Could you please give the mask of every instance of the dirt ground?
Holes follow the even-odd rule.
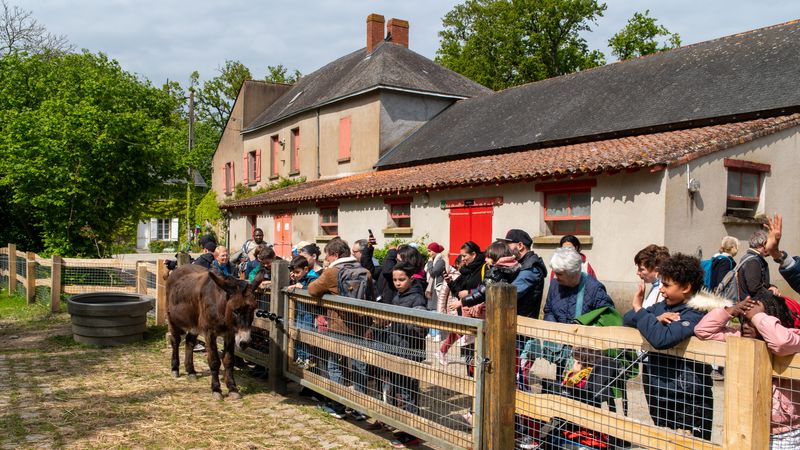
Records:
[[[28,321],[0,320],[0,448],[144,448],[343,449],[364,449],[387,448],[391,433],[374,433],[363,428],[369,423],[334,419],[320,412],[312,401],[296,396],[297,386],[290,385],[290,396],[284,397],[267,392],[265,381],[237,372],[236,378],[243,394],[243,400],[218,402],[211,398],[208,367],[202,355],[195,359],[199,377],[192,381],[183,376],[175,380],[171,375],[163,329],[154,328],[146,342],[109,349],[97,349],[83,346],[72,341],[68,315],[62,314],[51,318]]]

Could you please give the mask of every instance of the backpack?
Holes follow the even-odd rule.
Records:
[[[339,267],[337,284],[339,295],[351,298],[373,301],[375,298],[373,286],[369,271],[357,263],[346,263]]]
[[[739,272],[740,270],[746,262],[757,259],[754,255],[748,255],[740,261],[737,267],[726,274],[714,291],[715,294],[724,298],[731,300],[735,303],[742,300],[739,295]]]
[[[713,257],[702,261],[701,262],[701,266],[704,272],[704,276],[703,283],[707,290],[712,291],[715,287],[711,286],[712,272],[714,262],[721,258],[727,259],[730,264],[730,270],[733,270],[735,263],[732,259],[724,255],[717,255]]]
[[[794,328],[800,328],[800,304],[794,300],[788,297],[782,296],[788,308],[793,319],[793,324]]]

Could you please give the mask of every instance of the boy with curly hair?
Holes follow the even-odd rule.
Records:
[[[646,308],[642,307],[643,297],[638,295],[633,302],[633,309],[624,315],[624,325],[637,328],[645,339],[656,349],[661,350],[671,348],[694,334],[694,328],[708,311],[719,305],[719,299],[701,290],[703,285],[704,273],[698,258],[676,253],[662,263],[659,271],[661,278],[660,292],[664,300]],[[688,430],[695,436],[704,439],[711,439],[713,407],[712,380],[710,376],[711,367],[703,363],[681,357],[658,353],[650,353],[643,365],[643,379],[645,394],[651,417],[657,426]]]

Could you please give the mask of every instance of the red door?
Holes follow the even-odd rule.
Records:
[[[292,241],[292,215],[289,213],[274,214],[274,241],[273,248],[277,256],[286,259],[291,259]]]
[[[456,257],[459,255],[461,246],[467,241],[471,240],[480,246],[481,250],[485,250],[487,246],[493,242],[492,233],[492,224],[493,206],[474,206],[468,207],[451,208],[450,212],[450,243],[448,252],[450,263],[454,264]]]

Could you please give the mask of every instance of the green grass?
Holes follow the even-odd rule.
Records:
[[[10,320],[30,322],[46,319],[50,316],[50,307],[49,303],[37,302],[29,305],[24,297],[17,295],[12,295],[2,292],[0,295],[0,320]]]

